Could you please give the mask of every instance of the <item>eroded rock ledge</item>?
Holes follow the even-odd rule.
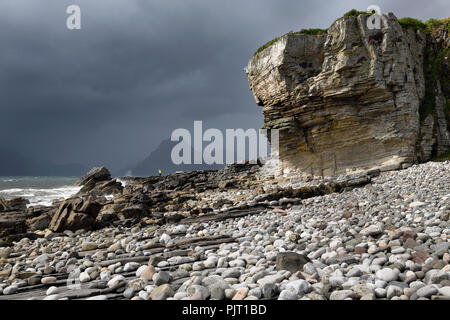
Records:
[[[348,190],[370,183],[371,178],[379,175],[379,171],[365,172],[361,174],[344,176],[339,179],[314,179],[306,181],[299,179],[275,178],[261,174],[262,163],[253,164],[247,163],[236,163],[218,171],[210,170],[178,173],[160,177],[124,178],[120,180],[111,177],[107,168],[94,168],[77,183],[83,186],[76,195],[63,201],[55,201],[52,206],[38,206],[27,208],[26,199],[0,200],[0,241],[4,240],[9,243],[25,238],[34,239],[49,236],[57,236],[65,231],[94,230],[115,226],[160,226],[170,223],[192,221],[203,221],[222,220],[260,213],[262,211],[279,206],[283,208],[301,203],[302,199]]]
[[[366,25],[367,15],[345,17],[335,21],[325,35],[311,35],[295,33],[288,33],[254,56],[246,68],[249,83],[257,104],[263,107],[265,129],[280,129],[279,154],[283,173],[295,171],[314,176],[331,176],[379,168],[383,171],[407,167],[418,161],[425,161],[450,149],[450,137],[448,123],[450,116],[444,107],[448,102],[448,82],[441,83],[439,75],[431,76],[427,73],[431,59],[432,69],[445,70],[449,59],[436,60],[439,55],[448,57],[449,38],[447,27],[436,33],[425,33],[419,30],[403,29],[394,15],[390,13],[382,16],[382,29],[369,30]]]

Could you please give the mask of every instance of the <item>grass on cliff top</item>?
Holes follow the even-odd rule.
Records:
[[[311,28],[313,29],[303,29],[298,32],[295,32],[295,34],[299,34],[314,35],[323,35],[327,34],[328,29]]]
[[[327,29],[312,28],[310,29],[303,29],[297,32],[292,31],[288,33],[312,35],[323,35],[327,33]],[[279,40],[282,36],[269,41],[257,49],[253,56],[257,55],[262,51],[270,46]],[[359,11],[355,9],[353,9],[345,13],[343,17],[340,18],[336,20],[338,20],[344,17],[354,16],[358,16],[361,14],[368,14],[368,12],[366,11]]]
[[[351,10],[347,12],[341,17],[335,20],[335,22],[342,19],[346,17],[357,17],[362,14],[372,14],[376,12],[374,11],[371,13],[367,11],[361,11],[354,9]]]
[[[426,25],[430,27],[438,27],[442,25],[447,24],[450,22],[450,16],[449,18],[437,19],[432,18],[426,21]]]
[[[398,20],[403,29],[409,29],[420,30],[424,32],[431,32],[445,28],[450,32],[450,18],[438,19],[429,19],[428,21],[424,22],[418,19],[407,17],[399,19]],[[311,28],[313,29],[303,29],[297,32],[292,31],[288,33],[314,35],[323,35],[327,33],[327,29]],[[369,12],[352,9],[336,20],[336,21],[341,19],[345,17],[349,17],[353,16],[356,17],[362,14],[370,14]],[[279,40],[282,36],[274,39],[268,42],[255,51],[254,56],[255,56]]]
[[[428,31],[427,30],[427,25],[421,21],[421,20],[408,17],[403,18],[399,19],[398,20],[399,24],[403,27],[402,28],[408,29],[409,28],[416,30],[420,30],[424,32]]]
[[[312,28],[310,29],[303,29],[297,32],[295,32],[291,31],[287,33],[280,37],[278,37],[268,42],[259,48],[257,50],[254,54],[253,56],[255,56],[265,49],[267,48],[279,40],[285,35],[290,33],[295,34],[315,35],[323,35],[327,33],[327,29]]]
[[[366,11],[359,11],[355,9],[353,9],[349,11],[343,15],[343,17],[356,16],[358,16],[362,14],[368,14],[368,12]]]
[[[410,29],[419,30],[423,32],[432,32],[433,30],[445,27],[450,31],[450,18],[438,19],[430,19],[425,22],[422,22],[421,20],[413,18],[407,17],[399,19],[398,20],[400,25],[405,29]]]
[[[268,42],[262,46],[258,48],[256,52],[255,52],[253,56],[256,56],[257,55],[262,51],[270,46],[274,43],[278,41],[282,36],[280,37],[278,37]]]
[[[439,19],[430,19],[424,23],[427,25],[427,31],[431,33],[434,37],[435,36],[441,31],[446,29],[449,33],[450,31],[450,16],[449,18]]]

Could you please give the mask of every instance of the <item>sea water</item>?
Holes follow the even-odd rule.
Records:
[[[0,196],[7,200],[19,197],[22,197],[29,200],[30,202],[29,206],[43,205],[50,206],[53,201],[66,199],[79,191],[81,187],[74,185],[78,177],[0,177]]]

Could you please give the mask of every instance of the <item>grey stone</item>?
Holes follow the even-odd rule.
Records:
[[[399,271],[396,269],[385,268],[376,272],[376,277],[387,282],[394,281],[398,279]]]
[[[330,296],[330,300],[343,300],[347,298],[351,298],[355,297],[355,293],[351,290],[336,290],[338,291],[333,291]]]
[[[278,292],[278,288],[276,284],[271,283],[267,283],[262,286],[262,294],[264,298],[268,298],[269,299],[275,296]]]
[[[387,288],[387,299],[392,299],[393,297],[400,296],[404,293],[403,292],[402,288],[393,285],[389,285]]]
[[[9,295],[17,293],[18,289],[18,287],[14,285],[10,285],[12,286],[9,286],[3,289],[3,294],[5,295]]]
[[[135,292],[133,288],[128,288],[123,292],[123,296],[126,298],[130,299],[134,296]]]
[[[386,289],[382,288],[377,288],[374,290],[376,297],[381,298],[385,298],[387,294],[387,293]]]
[[[159,286],[163,284],[168,283],[170,279],[170,275],[168,272],[164,271],[160,271],[160,272],[154,274],[152,278],[153,281],[156,286]]]
[[[175,293],[169,284],[164,284],[160,286],[151,291],[150,298],[153,300],[165,300],[170,297],[173,297]]]
[[[299,299],[299,295],[297,294],[293,288],[289,289],[286,289],[281,291],[279,296],[278,299],[279,300],[297,300]]]
[[[225,269],[222,274],[222,278],[239,278],[241,275],[241,271],[237,269]]]
[[[354,267],[345,275],[350,278],[351,277],[358,277],[362,275],[362,271],[357,267]]]
[[[360,284],[355,285],[350,288],[355,294],[355,297],[358,298],[362,299],[362,297],[374,296],[374,290],[370,288],[364,283],[360,283]]]
[[[282,252],[277,254],[276,261],[276,269],[279,270],[287,270],[293,273],[297,271],[299,271],[303,270],[303,266],[307,263],[310,262],[309,258],[303,255],[293,252]]]
[[[214,284],[209,287],[210,297],[211,300],[223,300],[225,297],[225,289],[219,284]]]
[[[433,295],[437,294],[440,291],[433,285],[427,285],[427,286],[420,288],[416,291],[417,296],[421,298],[429,298]]]
[[[285,290],[290,290],[294,291],[297,295],[303,295],[307,293],[311,290],[311,287],[309,283],[302,279],[298,280],[297,280],[289,282],[285,287]]]
[[[439,289],[439,293],[444,296],[449,297],[450,297],[450,286],[445,286],[447,287],[443,287]]]
[[[249,296],[253,296],[257,298],[258,299],[260,299],[262,296],[262,289],[259,287],[249,290],[248,295]]]

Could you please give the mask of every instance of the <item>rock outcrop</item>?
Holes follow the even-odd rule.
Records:
[[[111,179],[111,175],[109,171],[106,167],[96,167],[92,169],[76,182],[76,185],[85,185],[89,183],[91,181],[95,182],[108,180]]]
[[[116,179],[112,179],[109,170],[105,167],[97,167],[92,169],[84,176],[77,181],[76,185],[82,186],[78,194],[80,195],[93,194],[101,195],[122,193],[121,192],[123,188],[120,182],[119,183]]]
[[[101,208],[100,204],[94,201],[86,200],[79,198],[74,198],[72,199],[68,199],[61,204],[57,212],[53,216],[49,225],[49,229],[55,232],[61,232],[65,230],[69,230],[73,231],[81,229],[91,229],[93,226],[96,218]]]
[[[25,210],[30,202],[26,199],[21,197],[12,199],[10,200],[6,200],[0,197],[0,212],[16,211]]]
[[[357,175],[351,175],[338,179],[312,179],[307,181],[267,178],[261,172],[262,162],[254,163],[236,163],[218,171],[210,170],[177,173],[169,175],[138,178],[123,178],[122,183],[114,179],[96,181],[91,189],[63,201],[56,201],[50,206],[34,206],[23,210],[23,199],[2,200],[8,209],[0,214],[0,241],[4,240],[9,243],[24,238],[32,238],[48,236],[49,232],[58,234],[67,230],[74,232],[80,230],[97,230],[107,227],[122,226],[127,227],[135,225],[146,226],[161,226],[168,223],[201,219],[202,221],[219,220],[254,214],[265,208],[276,206],[286,207],[301,203],[302,199],[344,191],[370,183],[371,179],[379,175],[379,170]],[[21,205],[22,210],[11,211],[10,204]],[[113,194],[106,186],[115,186],[120,185]],[[92,179],[86,179],[87,186],[91,184]]]
[[[6,211],[8,208],[8,204],[7,206],[6,200],[1,197],[0,198],[0,212]]]
[[[310,35],[291,32],[281,37],[251,59],[246,69],[249,83],[257,104],[263,107],[265,129],[279,129],[279,156],[284,174],[293,171],[315,176],[332,176],[375,169],[386,170],[404,168],[418,161],[426,161],[450,148],[450,137],[448,129],[449,114],[444,111],[449,88],[442,88],[439,77],[427,78],[426,59],[432,59],[445,49],[448,57],[449,38],[444,29],[437,38],[431,34],[417,30],[403,29],[394,15],[390,13],[382,16],[381,29],[369,29],[366,24],[369,15],[350,16],[336,20],[324,35]],[[436,99],[431,109],[425,107],[430,94]]]

